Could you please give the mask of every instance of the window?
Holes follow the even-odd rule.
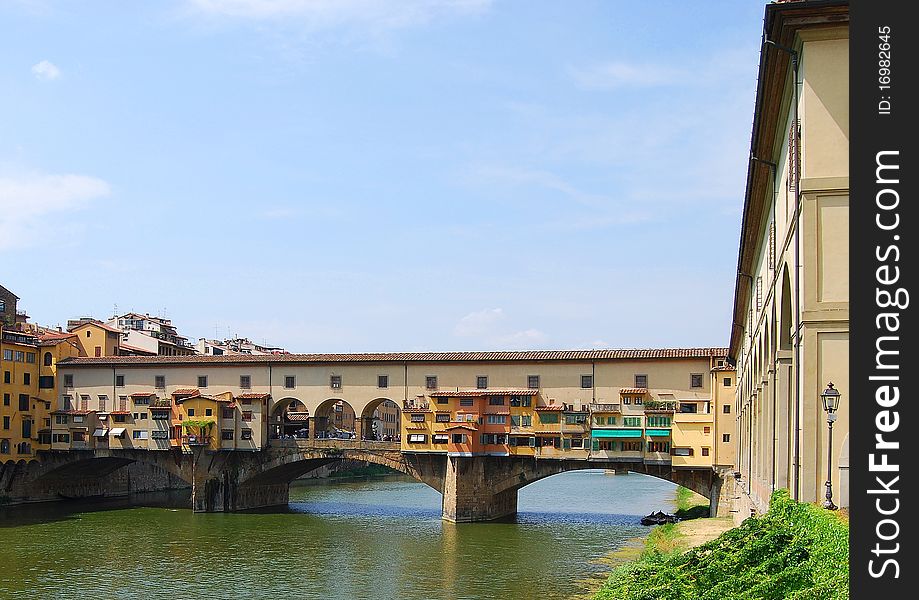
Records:
[[[671,418],[663,416],[647,416],[647,427],[671,427]]]
[[[198,376],[197,379],[197,384],[198,388],[207,388],[208,386],[208,380],[207,376]]]
[[[565,420],[565,424],[570,425],[584,424],[586,421],[586,415],[582,414],[565,414],[564,418]]]
[[[726,387],[731,387],[732,385],[732,378],[726,376],[723,380],[723,386]]]
[[[285,376],[284,381],[284,387],[287,389],[291,389],[295,388],[295,376]]]
[[[11,372],[9,371],[4,371],[4,383],[7,384],[11,384]]]
[[[251,375],[241,375],[240,380],[239,387],[242,389],[251,389]]]
[[[515,395],[510,397],[510,406],[517,407],[531,407],[531,396],[523,396]]]
[[[80,397],[80,409],[85,411],[88,410],[89,401],[90,397],[88,394],[81,394]]]
[[[725,433],[725,434],[722,435],[722,442],[725,443],[729,443],[730,441],[730,434]]]
[[[559,413],[555,412],[545,412],[539,414],[539,419],[541,423],[546,424],[559,424]]]
[[[411,422],[416,423],[421,422],[425,422],[425,414],[421,413],[413,413],[415,414],[411,414]]]
[[[701,455],[704,456],[709,456],[710,452],[710,449],[706,447],[703,447],[701,450]]]
[[[231,429],[223,429],[221,432],[221,439],[227,441],[232,441],[234,438],[234,431]]]
[[[75,387],[74,386],[74,376],[71,374],[66,374],[63,376],[64,384],[63,382],[64,387],[69,388]]]
[[[634,403],[636,406],[644,404],[643,403],[643,398],[640,396],[636,396],[634,399]]]
[[[206,408],[205,411],[205,416],[213,416],[213,409],[211,408]]]
[[[504,396],[489,396],[489,405],[494,406],[504,406]]]
[[[571,448],[574,449],[580,449],[584,448],[584,442],[583,438],[571,438]]]
[[[188,408],[187,411],[188,416],[193,417],[191,416],[195,416],[195,409],[193,408]]]
[[[150,401],[150,396],[143,395],[145,396],[135,396],[132,398],[135,405],[149,405]]]
[[[460,402],[459,403],[461,407],[470,407],[474,406],[474,399],[472,398],[460,398]]]
[[[15,362],[24,362],[24,352],[22,351],[16,351],[14,352],[15,358],[14,357]]]
[[[648,388],[648,376],[645,374],[636,374],[634,377],[634,383],[635,383],[634,387],[639,388]]]
[[[623,417],[623,425],[627,427],[641,427],[641,417]]]
[[[251,410],[247,411],[243,411],[242,414],[242,421],[247,422],[251,422],[252,420],[252,416],[253,414]]]
[[[531,427],[532,425],[532,416],[530,415],[521,415],[520,418],[520,426],[525,427]]]
[[[240,439],[243,440],[251,440],[252,438],[252,430],[247,428],[248,429],[241,429],[240,434]]]
[[[388,388],[388,382],[389,384],[388,376],[389,375],[378,375],[378,388]]]
[[[136,430],[136,429],[132,431],[132,439],[144,440],[148,439],[149,435],[147,430]]]
[[[98,396],[99,408],[99,412],[106,412],[107,406],[107,395],[100,395]]]
[[[435,421],[441,423],[449,423],[451,419],[451,415],[448,413],[438,413],[437,415],[436,413]]]
[[[46,366],[52,366],[53,361],[53,357],[51,353],[49,352],[45,352],[43,356],[43,365]]]
[[[3,396],[3,405],[5,406],[9,406],[10,404],[10,394],[8,393],[4,393]]]
[[[711,427],[709,426],[704,426],[703,429],[703,433],[706,434],[710,434],[711,432]]]
[[[625,405],[631,405],[631,397],[627,396],[626,396],[624,398],[623,396],[622,403]]]
[[[447,444],[449,440],[449,436],[446,434],[434,434],[432,437],[432,443],[437,444]]]
[[[125,423],[127,419],[127,415],[121,414],[116,414],[118,415],[113,415],[113,421],[117,423]]]
[[[581,389],[589,389],[593,387],[593,375],[581,375]]]
[[[166,385],[166,380],[165,376],[161,375],[157,375],[155,378],[154,387],[158,389],[165,389]]]
[[[703,374],[698,373],[690,374],[690,388],[703,388]]]
[[[408,434],[408,443],[425,443],[427,435],[423,434]]]
[[[338,375],[330,375],[330,387],[337,390],[342,388],[342,376]]]
[[[426,376],[425,381],[426,389],[433,390],[437,389],[438,383],[437,376]]]
[[[3,352],[3,360],[6,361],[12,361],[13,359],[13,351],[10,349],[4,349]]]
[[[70,435],[67,433],[61,433],[57,434],[52,434],[52,443],[70,443]]]
[[[39,389],[54,389],[54,376],[39,376],[38,385]]]
[[[19,398],[19,411],[29,411],[29,394],[20,394],[18,398]]]
[[[230,408],[223,408],[222,411],[222,418],[226,419],[230,419],[234,418],[234,413],[235,413],[234,409]]]
[[[438,396],[434,398],[437,405],[438,404],[445,405],[445,404],[449,404],[449,398],[447,397],[442,396]]]
[[[731,410],[731,408],[730,404],[727,404],[723,405],[723,413],[726,414],[730,414]]]
[[[455,444],[462,444],[466,443],[466,437],[468,437],[464,434],[452,434],[452,443]]]
[[[540,385],[540,379],[539,375],[529,375],[527,378],[527,385],[528,389],[539,389]]]
[[[640,452],[642,449],[642,442],[638,441],[622,441],[621,444],[621,451]]]
[[[60,414],[55,416],[55,423],[60,425],[63,424],[68,424],[69,422],[69,415],[60,415]]]
[[[31,385],[31,374],[27,372],[23,374],[23,385]]]
[[[476,381],[476,387],[479,389],[486,389],[488,386],[488,380],[487,376],[477,376]]]
[[[32,352],[26,352],[26,363],[33,364],[35,364],[36,360],[36,353]]]
[[[648,451],[656,453],[670,453],[670,442],[648,442]]]
[[[115,383],[116,387],[124,387],[125,385],[125,376],[123,375],[116,375],[115,379]]]
[[[692,456],[694,451],[690,448],[672,448],[671,454],[675,456]]]
[[[8,416],[3,416],[3,429],[7,430],[10,429],[10,417]]]
[[[489,424],[506,424],[507,420],[507,415],[500,415],[490,414],[486,416],[486,422]]]
[[[694,403],[680,403],[680,413],[687,413],[692,414],[697,413],[697,405]]]

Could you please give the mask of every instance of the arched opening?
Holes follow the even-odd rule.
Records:
[[[53,358],[51,352],[45,352],[43,356],[43,365],[46,366],[52,366]]]
[[[347,401],[337,398],[331,398],[324,401],[317,409],[313,423],[315,428],[314,437],[318,439],[334,438],[341,439],[354,439],[356,435],[357,424],[356,414],[353,408]]]
[[[285,397],[276,402],[271,410],[270,419],[270,429],[269,434],[271,439],[309,438],[310,413],[306,406],[301,400],[291,397]]]
[[[783,270],[783,279],[781,297],[781,311],[779,333],[779,350],[792,350],[792,331],[793,327],[792,302],[792,298],[789,274],[787,264]]]
[[[395,402],[387,398],[378,398],[366,406],[361,414],[360,431],[362,440],[371,441],[381,441],[386,442],[399,441],[400,427],[400,409]]]

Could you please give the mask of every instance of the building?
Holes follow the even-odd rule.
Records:
[[[76,335],[76,342],[80,351],[80,356],[93,357],[115,356],[121,354],[121,332],[100,321],[87,318],[83,318],[78,321],[68,321],[68,332]]]
[[[64,382],[59,405],[93,419],[93,447],[168,448],[192,444],[223,450],[251,450],[267,447],[273,438],[339,438],[373,440],[398,439],[404,452],[470,455],[532,455],[549,458],[584,458],[642,462],[688,468],[718,464],[732,468],[715,436],[733,425],[734,413],[714,410],[730,396],[733,376],[723,347],[690,349],[509,352],[275,355],[124,356],[68,359],[59,366]],[[112,397],[126,418],[117,422],[118,438],[112,439],[116,423],[103,421],[114,417]]]
[[[737,467],[746,501],[753,512],[766,510],[772,490],[786,487],[797,501],[814,502],[824,497],[827,468],[827,425],[819,394],[832,382],[843,396],[834,430],[831,471],[837,502],[847,506],[847,491],[840,488],[840,456],[848,456],[849,310],[848,246],[849,234],[849,102],[849,56],[848,1],[821,0],[767,4],[739,250],[729,355],[737,370],[735,447]]]
[[[39,370],[38,362],[39,342],[35,335],[0,325],[0,393],[2,400],[0,407],[0,460],[28,460],[34,458],[40,446],[39,430],[48,424],[46,435],[41,435],[41,442],[47,441],[50,447],[50,406],[38,398]]]
[[[13,327],[17,320],[17,305],[19,297],[6,288],[0,285],[0,326]]]
[[[283,348],[257,344],[246,338],[237,338],[221,340],[209,340],[205,338],[199,338],[198,342],[195,347],[198,354],[211,355],[215,356],[233,354],[250,354],[254,355],[283,354],[288,353]]]
[[[121,344],[126,347],[128,355],[160,355],[164,356],[191,355],[196,353],[195,348],[189,344],[187,338],[178,334],[177,330],[169,319],[131,312],[120,316],[114,316],[105,324],[121,333]]]

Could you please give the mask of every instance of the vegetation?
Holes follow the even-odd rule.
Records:
[[[848,598],[848,525],[834,514],[817,506],[793,502],[784,489],[773,493],[770,510],[765,516],[746,519],[739,527],[729,530],[716,539],[683,553],[668,544],[676,533],[671,525],[655,528],[639,561],[616,568],[594,600],[707,600],[728,598],[754,600],[828,600]]]
[[[682,520],[687,520],[710,517],[710,502],[705,498],[684,487],[681,486],[677,488],[676,497],[677,510],[674,514]]]

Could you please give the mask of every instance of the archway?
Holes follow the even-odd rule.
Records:
[[[338,398],[330,398],[321,403],[317,408],[313,421],[314,431],[311,435],[317,439],[335,438],[342,439],[353,439],[357,437],[357,430],[359,426],[354,409],[346,400]]]
[[[361,415],[360,426],[361,439],[367,441],[381,441],[390,442],[399,440],[401,411],[396,403],[388,398],[378,398],[366,405]]]
[[[304,402],[296,398],[290,397],[285,397],[276,402],[271,410],[269,435],[272,439],[309,438],[310,413]]]
[[[779,331],[779,350],[792,350],[792,331],[793,327],[792,302],[792,298],[790,282],[790,278],[787,265],[784,266],[782,279],[781,306],[781,311]]]

